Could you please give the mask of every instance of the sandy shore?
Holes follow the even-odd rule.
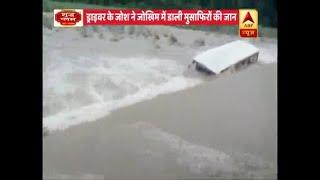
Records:
[[[43,170],[45,178],[107,179],[112,178],[184,178],[193,177],[238,178],[276,178],[277,170],[277,75],[276,64],[255,65],[239,73],[219,78],[213,81],[208,81],[198,86],[174,93],[161,95],[153,99],[144,101],[115,111],[108,116],[99,120],[74,126],[62,131],[53,132],[43,140]]]

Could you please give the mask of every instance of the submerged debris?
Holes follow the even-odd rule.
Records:
[[[194,44],[195,47],[198,47],[206,45],[205,44],[205,40],[203,39],[199,39],[195,40],[193,44]]]
[[[172,45],[178,42],[178,40],[175,36],[171,34],[169,37],[169,44]]]

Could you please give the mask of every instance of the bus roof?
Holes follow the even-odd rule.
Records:
[[[249,57],[258,52],[258,49],[254,46],[246,42],[239,40],[237,40],[212,49],[210,49],[198,55],[193,59],[213,72],[218,74],[219,73],[223,70],[236,63]]]

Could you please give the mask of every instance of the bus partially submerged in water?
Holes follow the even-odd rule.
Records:
[[[239,70],[253,63],[257,62],[258,58],[259,50],[254,46],[248,43],[243,41],[238,40],[206,51],[198,55],[193,59],[192,64],[197,71],[203,72],[210,75],[214,75],[222,73],[228,70],[235,71]]]

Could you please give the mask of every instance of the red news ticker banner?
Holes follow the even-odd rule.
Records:
[[[167,10],[159,9],[146,10],[138,9],[83,9],[83,25],[239,25],[239,10],[228,9],[218,10],[209,10],[211,9],[204,10],[186,9],[182,10],[174,9]]]
[[[255,9],[224,9],[220,10],[200,9],[186,9],[182,10],[176,9],[171,9],[167,10],[157,9],[150,10],[146,9],[54,9],[54,27],[79,27],[91,25],[239,25],[239,36],[245,38],[254,38],[258,37],[258,11]]]

